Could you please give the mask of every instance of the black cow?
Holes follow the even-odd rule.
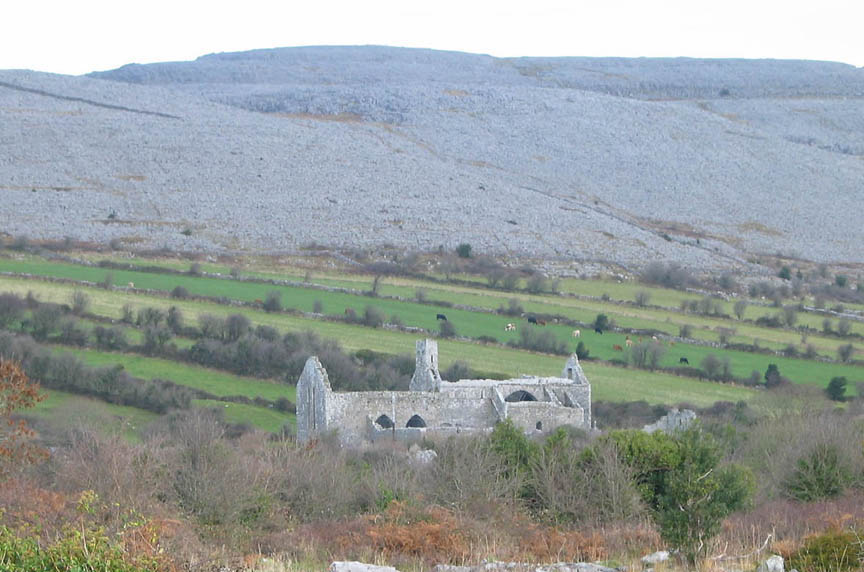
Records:
[[[447,319],[446,315],[439,313],[436,316],[436,320],[440,320],[447,321]]]
[[[536,325],[537,323],[537,318],[532,316],[527,318],[528,323],[534,324]]]
[[[602,335],[603,333],[602,329],[598,328],[595,328],[594,331],[595,333],[600,334]]]
[[[679,360],[679,364],[688,364],[689,366],[689,362],[688,358],[684,357],[681,357]]]

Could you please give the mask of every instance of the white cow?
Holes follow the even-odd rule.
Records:
[[[573,330],[572,335],[575,338],[577,338],[581,336],[581,331],[577,329],[578,330]]]
[[[513,323],[507,323],[505,327],[505,331],[516,331],[516,325]]]
[[[135,288],[135,286],[133,282],[129,282],[128,284],[128,288],[133,289]]]

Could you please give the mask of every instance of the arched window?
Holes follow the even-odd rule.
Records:
[[[386,415],[382,415],[375,420],[375,424],[384,429],[390,429],[394,427],[393,421]]]
[[[541,431],[542,431],[542,422],[540,421],[538,421],[535,426],[536,430]]]
[[[417,428],[425,428],[426,424],[424,420],[420,416],[415,414],[407,421],[406,427]]]
[[[537,401],[536,397],[530,393],[524,390],[517,390],[506,397],[505,402],[510,402]]]

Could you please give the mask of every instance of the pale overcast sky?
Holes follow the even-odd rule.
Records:
[[[0,28],[0,69],[21,68],[71,74],[115,68],[127,63],[188,60],[207,53],[287,46],[376,44],[464,51],[502,56],[654,56],[733,57],[832,60],[864,67],[864,0],[590,0],[553,1],[549,0],[436,0],[432,2],[405,0],[244,0],[228,3],[193,0],[8,0],[2,10],[3,24]]]

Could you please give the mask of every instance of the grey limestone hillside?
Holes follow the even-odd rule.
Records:
[[[387,243],[417,250],[469,242],[479,251],[529,258],[607,262],[635,268],[651,260],[677,260],[700,269],[743,266],[753,253],[783,254],[827,262],[864,263],[864,70],[827,62],[669,59],[541,58],[499,59],[481,55],[376,47],[317,47],[207,55],[193,62],[127,66],[81,78],[20,71],[0,71],[0,233],[106,241],[115,238],[141,245],[189,249],[288,251],[310,244],[370,247]]]

